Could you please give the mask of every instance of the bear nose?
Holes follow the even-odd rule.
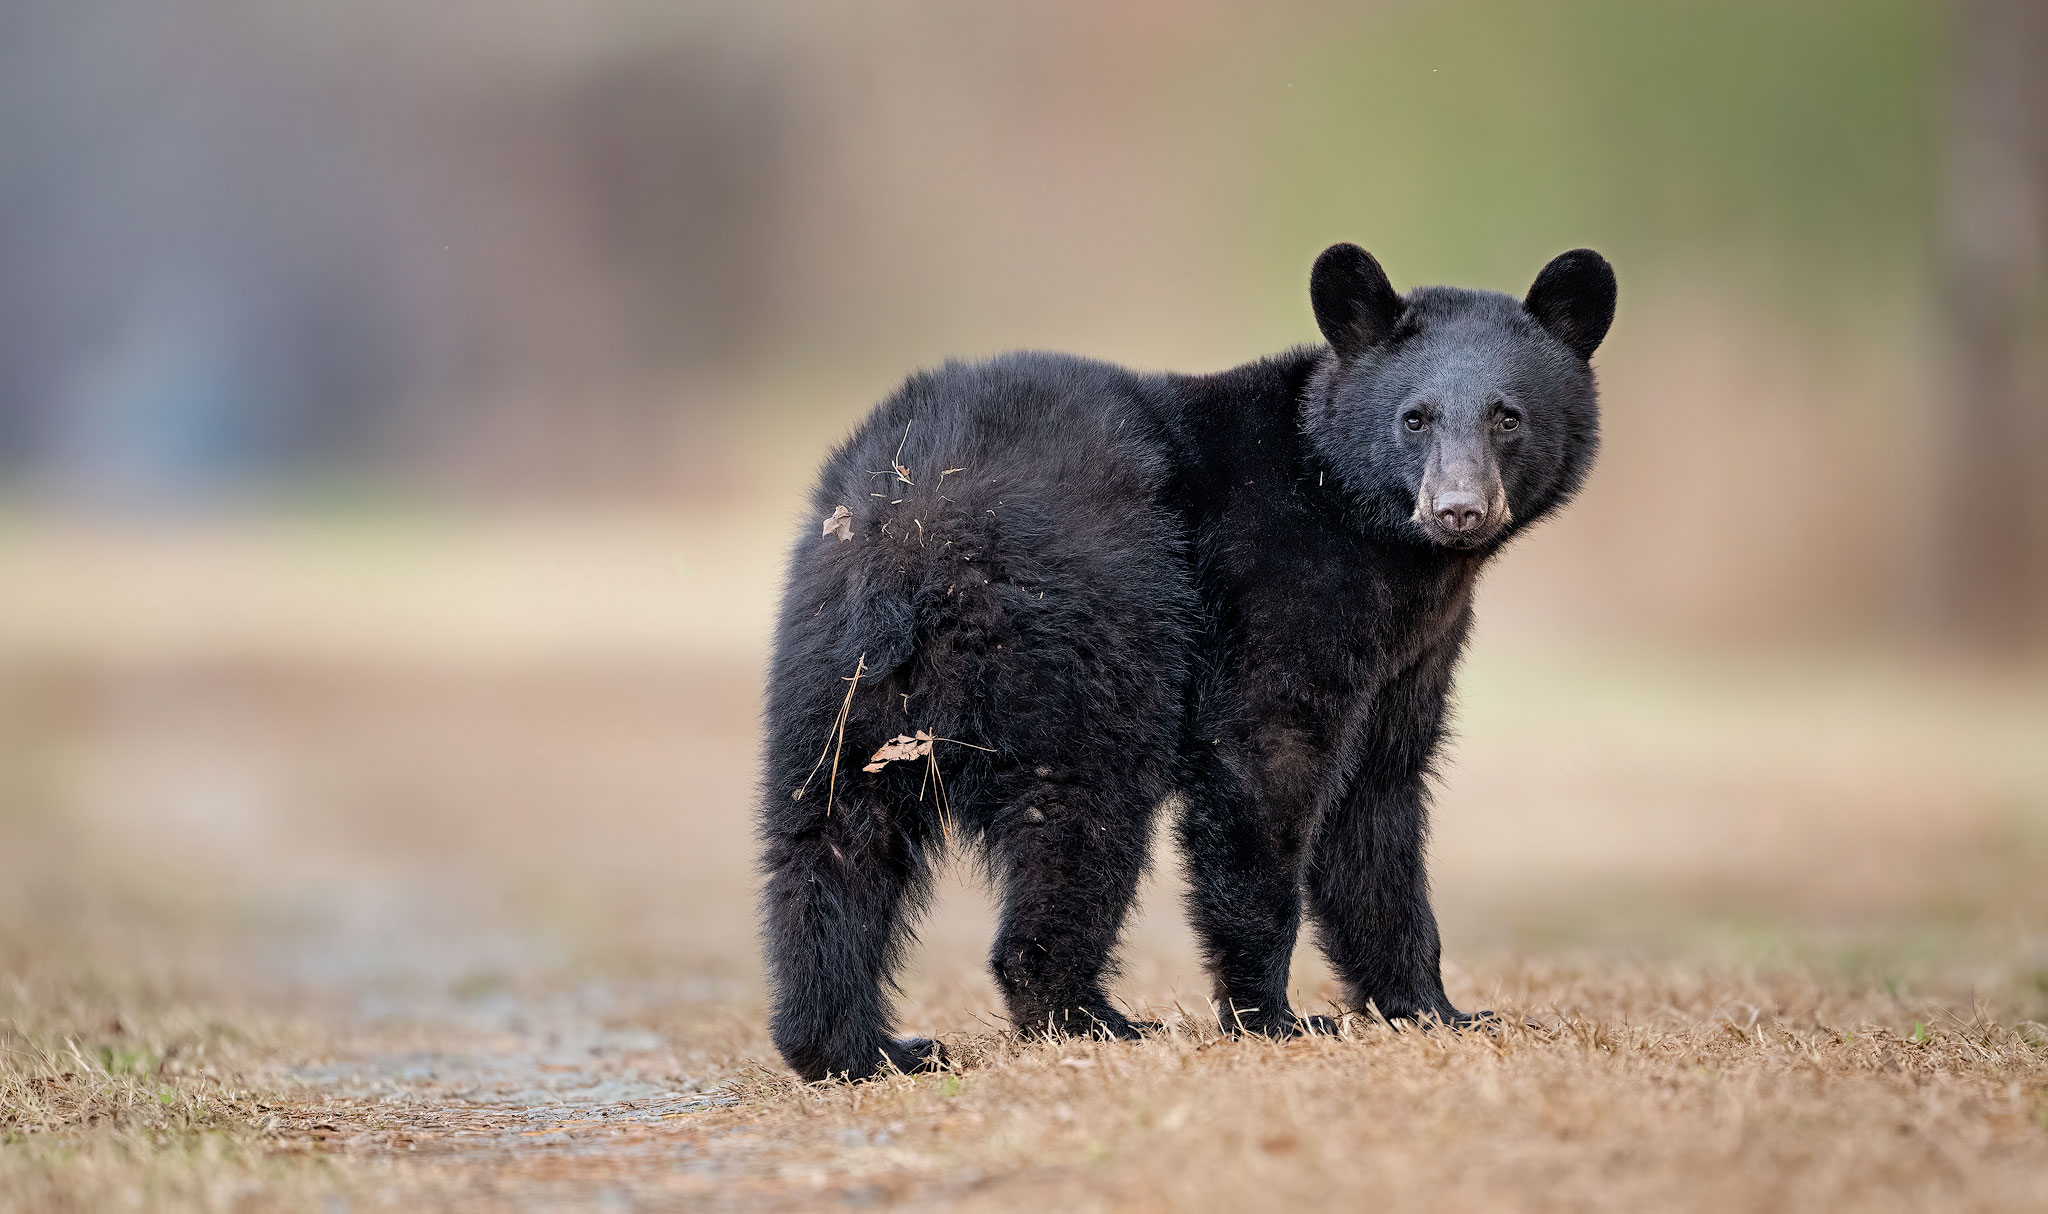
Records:
[[[1447,530],[1453,532],[1464,532],[1476,529],[1486,520],[1486,508],[1483,499],[1476,493],[1465,491],[1452,491],[1437,495],[1434,505],[1434,513],[1439,523]]]

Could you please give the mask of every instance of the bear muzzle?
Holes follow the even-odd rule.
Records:
[[[1495,478],[1484,489],[1462,482],[1439,490],[1426,483],[1418,493],[1412,520],[1431,542],[1451,547],[1462,548],[1477,547],[1497,538],[1512,520],[1504,486]]]

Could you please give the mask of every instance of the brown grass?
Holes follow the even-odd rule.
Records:
[[[292,1056],[294,1042],[259,1014],[144,986],[116,987],[60,962],[54,975],[50,957],[30,957],[14,942],[3,953],[9,980],[0,1002],[0,1205],[38,1210],[93,1210],[128,1207],[222,1208],[254,1192],[276,1200],[311,1200],[335,1188],[335,1170],[328,1160],[295,1165],[277,1155],[275,1135],[287,1097],[277,1090],[275,1059]]]
[[[1388,1208],[1535,1209],[2038,1209],[2048,1168],[2048,1027],[1820,981],[1791,971],[1745,974],[1604,964],[1592,970],[1532,965],[1492,976],[1497,1002],[1530,1015],[1491,1035],[1398,1031],[1354,1016],[1340,1036],[1283,1043],[1221,1039],[1207,1017],[1162,1009],[1169,1031],[1138,1046],[1077,1040],[1029,1047],[995,1033],[951,1034],[956,1071],[852,1086],[805,1087],[772,1063],[757,1032],[731,1024],[669,1024],[655,1055],[620,1063],[670,1077],[669,1096],[601,1105],[534,1105],[481,1098],[457,1065],[341,1092],[250,1088],[306,1043],[258,1043],[174,1009],[146,1027],[110,1022],[85,1035],[49,1028],[62,1017],[11,1006],[1,1189],[27,1208],[96,1208],[115,1203],[188,1208],[296,1201],[331,1191],[371,1204],[586,1201],[597,1192],[783,1209],[849,1202],[980,1208],[1228,1209],[1373,1201]],[[718,1055],[700,1079],[671,1075],[679,1057]],[[360,1030],[344,1047],[373,1056],[395,1044]],[[38,1041],[22,1035],[23,1019],[46,1026]],[[513,1056],[533,1043],[493,1042]]]
[[[2012,1208],[2040,1200],[2048,1090],[2048,1035],[1981,1020],[1899,1024],[1908,1010],[1897,1003],[1831,993],[1800,975],[1745,978],[1613,971],[1525,972],[1504,979],[1511,1005],[1544,1011],[1497,1034],[1416,1033],[1357,1024],[1342,1037],[1278,1044],[1220,1041],[1206,1022],[1135,1048],[1085,1043],[1026,1049],[989,1037],[957,1078],[894,1079],[873,1090],[807,1090],[772,1072],[739,1087],[747,1107],[708,1116],[771,1136],[787,1174],[838,1191],[994,1206],[1102,1202],[1136,1208],[1238,1209],[1372,1200],[1395,1208],[1922,1208]]]

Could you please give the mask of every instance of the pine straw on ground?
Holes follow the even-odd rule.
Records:
[[[1341,1035],[1281,1043],[1220,1038],[1202,1015],[1164,1009],[1169,1031],[1138,1045],[1074,1040],[1030,1046],[997,1034],[953,1035],[954,1070],[848,1086],[797,1084],[738,1020],[674,1022],[671,1049],[711,1044],[722,1076],[702,1098],[634,1118],[604,1110],[533,1128],[443,1085],[336,1098],[278,1080],[277,1061],[307,1047],[284,1032],[259,1040],[184,1010],[144,1023],[89,1022],[89,999],[58,1009],[11,1006],[0,1078],[0,1191],[27,1208],[268,1206],[335,1192],[369,1206],[705,1202],[749,1209],[879,1204],[955,1208],[1221,1209],[1372,1204],[1384,1209],[2039,1209],[2048,1203],[2048,1027],[2014,1015],[1826,984],[1805,973],[1741,974],[1594,966],[1496,974],[1491,991],[1516,1016],[1496,1033],[1419,1032],[1352,1017]]]

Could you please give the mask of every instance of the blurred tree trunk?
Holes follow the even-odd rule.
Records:
[[[1945,634],[1979,649],[2003,649],[2048,639],[2048,0],[1957,0],[1939,233],[1940,283],[1947,350],[1934,416],[1938,456],[1935,546],[1923,570]]]

